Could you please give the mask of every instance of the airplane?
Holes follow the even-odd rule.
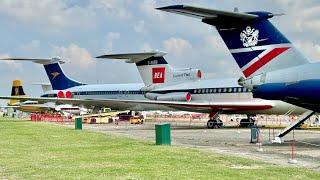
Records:
[[[7,105],[8,106],[3,106],[1,107],[8,108],[13,108],[14,110],[18,110],[24,112],[46,112],[51,111],[53,107],[49,105],[51,104],[50,103],[46,104],[38,104],[37,101],[29,101],[31,100],[23,101],[10,99]],[[26,95],[23,89],[22,83],[21,80],[13,80],[12,85],[11,96],[20,97],[26,97]]]
[[[298,120],[278,134],[277,142],[285,135],[298,126],[314,114],[320,111],[320,97],[318,93],[320,90],[320,63],[312,63],[299,52],[296,48],[269,20],[271,17],[282,15],[263,11],[249,12],[233,12],[182,5],[174,5],[170,6],[157,8],[159,10],[184,15],[201,19],[202,22],[216,27],[219,34],[222,38],[237,64],[242,71],[244,76],[239,79],[238,83],[244,87],[252,89],[253,97],[269,100],[279,100],[308,109]]]
[[[44,102],[48,102],[53,101],[58,103],[83,105],[88,106],[104,106],[119,110],[165,110],[170,111],[177,110],[206,113],[210,113],[210,117],[207,123],[208,128],[221,127],[222,123],[218,116],[220,113],[233,114],[245,114],[249,115],[262,114],[279,114],[294,113],[299,114],[305,110],[279,101],[267,101],[259,99],[254,99],[248,89],[242,87],[237,84],[235,79],[222,79],[200,80],[202,75],[201,70],[188,68],[184,69],[176,69],[170,66],[164,58],[165,52],[156,52],[135,53],[127,54],[105,55],[97,58],[127,59],[127,62],[135,63],[145,84],[111,84],[89,85],[75,81],[67,77],[63,72],[58,59],[48,59],[44,62],[36,59],[27,59],[34,62],[44,64],[48,76],[51,82],[53,90],[44,94],[41,98],[32,98]],[[249,117],[240,122],[241,126],[247,126],[251,123]],[[10,58],[11,61],[18,58]],[[13,97],[1,97],[4,99]],[[68,85],[61,85],[62,83]]]
[[[12,108],[16,110],[18,110],[22,112],[36,113],[47,112],[60,112],[70,114],[80,114],[81,110],[80,108],[75,106],[69,105],[55,105],[54,103],[50,102],[40,104],[36,101],[31,101],[29,100],[25,101],[15,100],[11,99],[10,101],[9,99],[8,105],[4,107],[7,108]],[[13,80],[12,85],[11,96],[20,97],[27,97],[24,91],[21,80]]]
[[[171,101],[171,103],[179,102],[185,102],[185,105],[181,104],[175,104],[175,106],[186,106],[184,107],[179,107],[179,110],[204,113],[209,113],[209,119],[207,123],[207,128],[220,127],[223,125],[218,116],[220,114],[247,114],[248,118],[240,120],[240,126],[245,127],[252,125],[254,121],[251,116],[258,114],[278,114],[282,115],[287,114],[299,114],[305,111],[304,109],[289,105],[280,101],[272,102],[271,107],[269,102],[253,98],[251,93],[248,88],[243,88],[237,84],[237,79],[217,79],[201,80],[202,72],[198,69],[175,69],[169,65],[163,57],[166,53],[160,52],[151,57],[149,52],[143,53],[113,54],[98,56],[97,58],[111,59],[116,60],[125,60],[126,63],[135,63],[140,75],[144,82],[145,86],[142,90],[146,91],[145,95],[148,99],[156,101]],[[182,78],[190,80],[190,82],[185,82],[178,81]],[[172,107],[173,104],[168,103]]]
[[[49,90],[44,92],[41,96],[43,98],[48,98],[73,99],[120,99],[137,100],[141,99],[145,100],[144,93],[141,89],[145,86],[143,83],[112,84],[88,84],[74,80],[66,75],[61,67],[61,64],[64,64],[60,57],[54,57],[50,58],[5,58],[0,60],[30,61],[39,64],[43,65],[44,68],[51,85],[51,89],[45,88]],[[105,104],[105,103],[90,103],[79,104],[96,109],[93,111],[97,111],[102,107],[108,107],[112,109],[123,110],[127,110],[138,111],[147,109],[152,110],[175,110],[166,106],[158,105],[148,105],[133,103],[134,104],[126,103],[120,103],[114,102]]]

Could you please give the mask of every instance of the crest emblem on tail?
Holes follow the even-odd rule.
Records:
[[[244,47],[247,47],[256,46],[258,42],[259,32],[260,31],[255,29],[248,26],[247,26],[245,30],[243,30],[240,34],[240,39],[242,42]]]

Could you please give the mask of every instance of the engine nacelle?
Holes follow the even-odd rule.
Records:
[[[64,92],[62,91],[58,91],[57,93],[57,97],[60,98],[72,98],[73,96],[72,92],[68,91]]]
[[[191,93],[187,92],[179,92],[175,93],[160,94],[156,93],[147,93],[146,92],[145,97],[151,100],[166,101],[190,101],[191,99]]]
[[[255,98],[260,98],[270,100],[282,100],[295,99],[301,102],[302,103],[312,103],[310,104],[316,103],[318,104],[320,100],[320,80],[304,80],[294,83],[287,84],[285,83],[269,83],[258,86],[255,86],[252,91],[254,99]]]
[[[270,83],[261,85],[257,86],[254,86],[252,90],[253,96],[254,98],[258,98],[270,100],[282,100],[285,98],[286,94],[286,87],[285,83]]]
[[[145,96],[147,99],[153,100],[157,100],[157,97],[162,94],[152,93],[146,93]]]
[[[177,80],[181,81],[180,80],[184,81],[182,80],[192,80],[192,81],[196,80],[200,80],[202,76],[202,74],[201,70],[197,69],[187,68],[189,69],[175,69],[175,72],[174,70],[172,76],[175,81]]]

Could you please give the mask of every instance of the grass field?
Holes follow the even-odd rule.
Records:
[[[0,179],[214,179],[320,179],[320,174],[312,171],[300,168],[281,167],[247,159],[203,152],[196,150],[187,148],[168,146],[156,146],[151,142],[138,141],[110,134],[105,134],[93,132],[75,130],[57,125],[42,123],[36,123],[28,121],[17,121],[5,119],[0,119]]]

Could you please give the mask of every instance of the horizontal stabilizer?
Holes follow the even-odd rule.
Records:
[[[151,57],[161,57],[166,55],[166,53],[165,52],[157,51],[155,51],[153,52],[134,53],[118,54],[116,54],[102,55],[95,58],[115,59],[119,59],[121,60],[125,59],[127,63],[136,63]]]
[[[32,85],[36,85],[47,86],[51,86],[51,84],[49,83],[32,83]]]
[[[0,60],[7,60],[11,61],[9,60],[16,61],[30,61],[36,63],[45,65],[46,64],[50,64],[58,62],[61,64],[62,64],[66,63],[60,59],[62,58],[58,57],[53,57],[51,58],[1,58]]]
[[[225,11],[212,9],[202,8],[192,6],[182,5],[172,5],[174,6],[169,6],[157,8],[156,9],[173,13],[179,14],[196,18],[205,19],[214,19],[221,20],[221,21],[233,19],[234,20],[241,21],[245,21],[254,20],[258,18],[259,18],[259,16],[254,14],[250,14],[238,12]]]

